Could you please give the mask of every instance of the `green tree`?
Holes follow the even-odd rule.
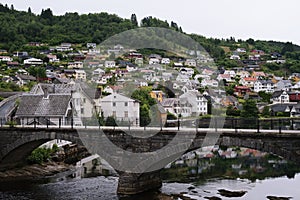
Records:
[[[288,52],[293,52],[294,51],[294,47],[292,43],[290,42],[286,42],[284,46],[281,51],[282,54],[284,54]]]
[[[113,116],[108,116],[105,123],[105,126],[117,126],[115,119]]]
[[[131,17],[131,22],[136,28],[138,25],[138,23],[137,19],[136,14],[132,14]]]
[[[272,96],[272,94],[268,93],[265,92],[265,91],[261,91],[258,93],[261,98],[262,98],[262,102],[265,102],[270,103],[270,100]]]
[[[269,106],[265,106],[262,111],[261,116],[266,118],[271,116],[270,107]]]
[[[255,101],[251,99],[247,99],[242,105],[243,105],[243,109],[241,111],[241,115],[239,115],[243,118],[258,118],[258,109],[256,105],[256,101]]]
[[[236,116],[234,117],[240,116],[240,110],[236,109],[231,105],[230,104],[227,108],[226,113],[227,116]]]
[[[143,104],[140,108],[140,126],[146,126],[150,124],[151,120],[150,115],[150,111],[149,107],[145,104]]]

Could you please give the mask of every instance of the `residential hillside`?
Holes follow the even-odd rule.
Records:
[[[50,45],[57,45],[63,42],[81,44],[85,44],[88,42],[99,43],[113,35],[131,29],[139,27],[159,27],[170,28],[183,33],[182,28],[173,21],[169,22],[161,20],[151,16],[141,19],[139,24],[136,14],[132,14],[131,19],[123,19],[114,14],[103,13],[89,14],[67,13],[61,16],[55,16],[49,8],[44,10],[38,15],[31,12],[29,7],[27,12],[15,10],[12,4],[10,7],[0,4],[0,49],[5,49],[11,52],[18,50],[26,50],[25,44],[32,42],[38,42]],[[294,44],[271,41],[255,41],[251,38],[246,41],[238,40],[232,37],[228,39],[219,39],[207,38],[194,34],[189,35],[197,41],[216,59],[223,61],[228,50],[233,50],[239,47],[246,48],[246,50],[253,49],[260,49],[268,53],[273,52],[278,52],[282,53],[298,51],[300,47]],[[288,55],[291,57],[295,57],[295,55]]]
[[[161,124],[168,119],[173,120],[179,117],[196,117],[210,115],[221,112],[226,112],[227,116],[248,118],[253,117],[300,117],[300,47],[290,42],[260,41],[249,38],[245,41],[237,40],[233,37],[226,39],[215,39],[193,34],[188,35],[174,22],[168,22],[150,16],[142,19],[138,22],[137,16],[133,13],[130,19],[123,19],[115,15],[104,13],[80,15],[76,13],[67,13],[61,16],[54,16],[50,9],[43,10],[39,15],[32,13],[29,8],[27,12],[15,10],[11,7],[0,5],[0,86],[0,101],[18,91],[27,91],[42,103],[49,102],[48,107],[57,106],[56,95],[63,95],[69,104],[61,109],[65,115],[51,121],[51,123],[79,124],[90,123],[78,120],[82,118],[89,118],[91,113],[99,115],[103,112],[108,124],[114,124],[114,120],[129,122],[133,125],[145,125],[150,123],[150,117],[157,119],[156,124]],[[141,44],[148,42],[169,47],[179,47],[179,52],[163,51],[167,48],[153,49]],[[5,118],[9,113],[10,109],[14,104],[7,99],[2,107]],[[76,103],[76,115],[71,118],[70,110],[71,106],[70,96],[71,92]],[[97,45],[113,35],[123,32],[114,37],[113,44],[107,43],[99,49]],[[20,123],[35,123],[35,118],[27,122],[21,121],[28,118],[25,113],[17,113]],[[123,102],[116,104],[102,100],[109,95],[113,99],[120,98]],[[126,95],[127,89],[138,89],[126,100],[117,95]],[[209,54],[195,47],[194,41],[198,42]],[[36,113],[40,123],[47,123],[47,119],[43,118]],[[149,28],[145,29],[133,30],[139,27],[159,27],[160,29]],[[113,105],[113,109],[104,109],[106,104]],[[44,84],[50,84],[49,89],[43,91]],[[133,47],[125,43],[140,43]],[[160,28],[165,28],[175,31],[166,31]],[[93,93],[88,88],[96,89]],[[83,86],[83,82],[89,85]]]

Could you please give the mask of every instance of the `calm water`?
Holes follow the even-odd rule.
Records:
[[[230,148],[226,149],[219,149],[204,155],[211,155],[209,159],[201,157],[201,152],[196,151],[185,155],[180,159],[171,164],[162,171],[162,175],[165,179],[173,182],[164,182],[161,192],[165,194],[175,194],[184,193],[193,199],[206,199],[203,197],[220,197],[224,200],[264,200],[268,196],[292,197],[295,200],[300,200],[300,167],[275,156],[248,149],[236,148]],[[157,192],[150,192],[133,197],[119,197],[116,193],[118,181],[117,177],[108,177],[100,176],[92,178],[66,178],[69,173],[61,173],[49,179],[45,180],[45,184],[28,182],[15,182],[0,184],[0,199],[11,200],[36,199],[39,200],[75,200],[79,199],[118,200],[152,200],[157,198]],[[237,198],[231,198],[221,197],[218,193],[218,189],[224,189],[232,191],[248,191],[243,197]],[[230,151],[234,158],[225,159],[224,155],[229,156]],[[231,177],[231,179],[221,178],[211,178],[214,177]],[[245,177],[243,179],[235,177]],[[240,172],[244,172],[237,176]]]
[[[39,200],[54,199],[74,200],[79,199],[93,199],[108,200],[119,199],[115,192],[117,188],[118,179],[115,177],[107,177],[99,176],[101,177],[78,179],[64,180],[53,183],[43,184],[37,184],[19,183],[0,185],[0,199],[11,199],[15,200],[26,199],[41,199]],[[295,200],[300,200],[300,174],[297,174],[292,180],[285,177],[276,178],[272,179],[268,179],[261,181],[252,182],[248,180],[235,180],[217,179],[209,180],[201,185],[196,185],[192,183],[187,184],[179,183],[164,183],[161,192],[168,194],[176,194],[182,192],[187,192],[189,196],[195,199],[204,199],[204,197],[219,196],[217,190],[222,188],[230,190],[244,190],[248,192],[244,197],[238,198],[228,198],[222,197],[222,199],[245,199],[249,200],[264,199],[269,195],[292,197]],[[149,193],[132,198],[127,199],[153,199]],[[196,189],[189,190],[192,185]]]

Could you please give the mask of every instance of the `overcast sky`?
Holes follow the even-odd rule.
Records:
[[[285,1],[281,0],[180,0],[123,0],[0,0],[1,4],[13,4],[16,10],[27,10],[29,6],[34,13],[40,13],[43,8],[51,8],[55,15],[61,15],[67,12],[89,13],[102,12],[106,12],[116,14],[121,17],[130,18],[131,14],[135,13],[139,21],[144,17],[149,16],[153,16],[165,20],[177,22],[178,25],[182,26],[183,30],[188,33],[196,33],[207,37],[226,38],[232,36],[238,39],[246,39],[250,38],[267,40],[290,41],[300,45],[300,0],[289,0]]]

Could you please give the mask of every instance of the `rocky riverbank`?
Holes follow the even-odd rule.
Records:
[[[44,179],[47,177],[52,176],[58,173],[65,172],[73,168],[74,168],[74,166],[63,163],[64,162],[59,162],[59,163],[51,161],[43,164],[38,164],[28,165],[20,168],[12,169],[0,172],[0,182],[4,182],[20,180],[34,180],[36,181]]]

